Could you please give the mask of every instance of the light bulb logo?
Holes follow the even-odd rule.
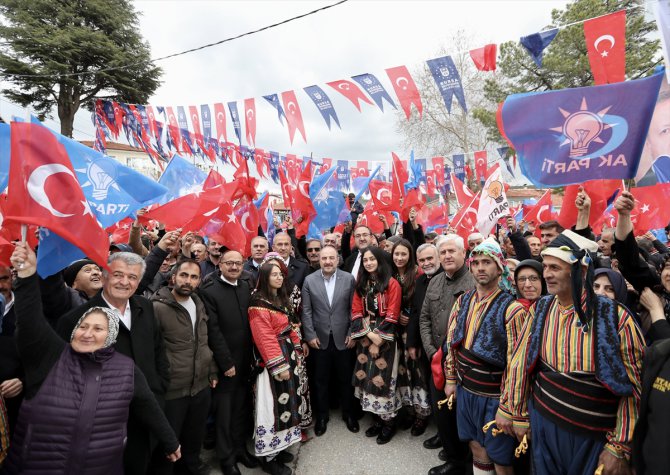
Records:
[[[501,203],[503,200],[503,185],[499,180],[494,180],[488,185],[487,192],[490,197],[494,199],[496,203]]]
[[[595,113],[588,110],[588,106],[585,98],[583,97],[579,110],[573,112],[569,112],[561,108],[558,109],[565,119],[563,125],[559,127],[550,128],[550,130],[562,133],[566,138],[562,144],[570,144],[569,158],[578,158],[589,154],[589,148],[592,143],[604,144],[603,140],[599,137],[604,130],[608,129],[612,126],[604,122],[603,118],[611,107],[608,107]]]
[[[97,200],[102,200],[107,198],[109,187],[115,184],[116,170],[113,164],[105,160],[96,160],[90,164],[87,170],[87,175],[90,181],[93,185],[92,197]]]

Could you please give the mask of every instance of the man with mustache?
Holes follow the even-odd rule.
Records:
[[[170,365],[170,382],[165,395],[165,414],[182,444],[182,461],[189,473],[198,474],[206,472],[199,457],[200,450],[205,434],[205,429],[211,397],[210,387],[215,387],[218,381],[217,370],[208,342],[207,315],[204,303],[194,292],[200,283],[201,271],[199,264],[195,260],[184,259],[175,267],[170,279],[172,290],[164,286],[151,298],[157,323],[161,331]],[[156,453],[154,459],[155,468],[161,473],[172,474],[172,464],[161,454]]]

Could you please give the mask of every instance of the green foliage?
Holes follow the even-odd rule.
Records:
[[[542,91],[589,86],[593,86],[593,78],[588,58],[582,23],[562,28],[544,53],[542,67],[538,68],[526,50],[517,42],[507,42],[501,45],[496,75],[495,79],[487,79],[484,90],[485,97],[490,101],[497,104],[505,100],[508,95],[521,92]],[[644,8],[634,8],[643,5],[643,0],[576,0],[567,5],[566,10],[552,10],[552,23],[547,28],[560,27],[590,18],[626,9],[626,79],[635,79],[651,73],[658,62],[659,40],[649,39],[648,34],[656,29],[655,22],[646,22],[644,18]],[[495,109],[481,109],[474,111],[475,115],[486,128],[490,139],[502,143],[495,119]]]
[[[89,109],[91,99],[100,95],[130,103],[145,103],[160,84],[161,69],[150,63],[150,49],[139,33],[138,16],[128,0],[0,0],[0,10],[3,20],[0,24],[0,78],[12,85],[2,91],[8,98],[24,107],[30,105],[44,119],[56,105],[61,125],[61,133],[71,136],[74,116],[82,104]],[[129,65],[133,66],[102,72],[99,70]],[[85,73],[75,76],[65,76],[73,73]],[[20,77],[16,74],[32,77]]]

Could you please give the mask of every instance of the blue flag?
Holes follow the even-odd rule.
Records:
[[[161,199],[160,203],[163,204],[185,195],[199,190],[207,177],[207,174],[180,156],[175,155],[170,161],[160,178],[158,182],[169,190],[165,194]]]
[[[278,118],[281,124],[284,125],[283,120],[286,116],[278,96],[278,94],[267,95],[262,97],[267,101],[276,109],[278,114]]]
[[[444,100],[447,109],[449,113],[451,112],[452,98],[455,95],[462,109],[467,113],[467,110],[464,93],[461,82],[459,73],[451,57],[447,56],[426,61],[428,66],[442,96]]]
[[[505,165],[508,171],[511,175],[512,177],[516,177],[515,176],[512,166],[510,162],[510,158],[508,154],[510,147],[505,146],[503,147],[496,148]]]
[[[537,187],[556,187],[598,179],[627,179],[635,176],[663,76],[662,70],[644,79],[604,85],[535,93],[518,94],[509,96],[503,105],[502,113],[504,130],[517,152],[522,173]]]
[[[7,188],[9,176],[10,158],[10,125],[5,123],[0,123],[0,192],[4,191]]]
[[[239,115],[237,106],[236,102],[228,102],[228,106],[230,113],[234,129],[239,142],[241,145],[241,127]]]
[[[420,184],[420,179],[421,173],[420,166],[415,159],[414,152],[413,149],[410,153],[410,157],[408,165],[408,182],[404,184],[405,193],[412,189],[419,188]],[[424,171],[425,169],[425,159],[424,161]]]
[[[177,121],[180,129],[188,129],[188,126],[187,115],[183,106],[178,106],[177,109]]]
[[[465,158],[463,154],[454,154],[453,157],[454,174],[460,181],[465,182]]]
[[[364,192],[369,188],[370,182],[374,179],[381,169],[381,165],[378,165],[372,173],[367,177],[360,177],[354,180],[354,189],[356,193],[354,200],[356,202],[360,199]]]
[[[544,49],[548,46],[558,33],[558,28],[544,31],[520,38],[520,43],[528,52],[536,64],[538,68],[541,67],[543,54]]]
[[[383,113],[383,102],[384,98],[394,109],[398,109],[391,97],[376,77],[371,74],[367,73],[351,77],[361,85],[375,102]]]
[[[420,159],[416,159],[415,162],[416,171],[418,176],[419,182],[426,186],[427,186],[427,182],[426,171],[427,163],[425,158]]]
[[[209,143],[210,139],[212,135],[211,133],[212,129],[211,112],[208,104],[201,105],[201,110],[202,126],[204,141],[205,143]]]
[[[444,193],[446,194],[451,192],[451,174],[452,170],[451,167],[445,165],[444,170]]]
[[[325,92],[317,85],[313,85],[304,88],[304,90],[314,103],[321,114],[330,131],[331,128],[331,117],[337,125],[341,128],[336,112],[331,101]]]
[[[337,172],[338,188],[343,191],[349,189],[350,185],[350,172],[348,164],[348,160],[337,160]]]
[[[279,161],[280,161],[278,152],[271,151],[269,152],[270,158],[269,163],[270,173],[270,177],[274,183],[279,183],[279,174],[278,176],[279,168]]]
[[[308,233],[308,237],[317,237],[321,235],[321,230],[329,228],[337,224],[339,214],[344,206],[344,195],[338,189],[338,181],[335,168],[331,168],[321,175],[315,176],[310,186],[310,198],[317,213],[310,226]]]

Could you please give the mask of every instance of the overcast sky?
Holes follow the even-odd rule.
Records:
[[[401,138],[396,131],[396,113],[385,105],[384,114],[375,106],[364,105],[360,114],[350,102],[324,83],[370,72],[379,78],[395,100],[395,96],[384,69],[405,64],[411,71],[427,60],[438,57],[441,48],[454,52],[448,41],[456,31],[463,30],[474,38],[473,47],[512,40],[539,31],[549,24],[552,9],[565,7],[566,1],[389,1],[351,0],[335,7],[275,28],[201,51],[159,62],[163,70],[162,85],[151,99],[150,104],[166,106],[211,104],[236,100],[241,111],[244,98],[255,97],[257,113],[257,146],[266,150],[339,159],[389,161],[391,151],[401,152]],[[140,0],[133,3],[141,15],[141,33],[150,44],[153,57],[159,57],[233,36],[302,14],[336,2],[310,1],[175,1]],[[286,128],[280,125],[274,110],[261,96],[295,89],[302,112],[307,136],[306,144],[298,132],[292,146]],[[301,88],[314,84],[320,85],[331,98],[342,126],[341,130],[334,124],[330,132],[314,105]],[[91,139],[93,131],[88,111],[81,111],[75,119],[76,139]],[[14,113],[6,102],[1,102],[0,114]],[[228,117],[228,138],[235,137]]]

